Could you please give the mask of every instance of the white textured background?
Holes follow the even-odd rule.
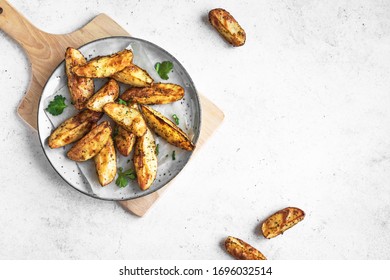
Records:
[[[96,200],[79,193],[64,183],[51,167],[43,154],[36,133],[27,127],[16,115],[16,108],[27,88],[30,76],[28,59],[17,44],[0,31],[1,152],[0,239],[0,259],[230,259],[221,247],[221,241],[230,234],[247,241],[259,249],[270,259],[390,259],[390,1],[173,1],[95,1],[89,0],[55,1],[8,1],[38,27],[51,33],[66,33],[78,28],[101,12],[105,12],[135,36],[156,43],[178,58],[191,75],[198,89],[216,103],[225,112],[226,120],[210,141],[200,150],[166,193],[145,217],[138,218],[125,212],[115,203]],[[247,41],[244,47],[233,48],[226,44],[207,22],[208,10],[220,6],[231,12],[247,32]],[[286,206],[296,206],[305,210],[307,215],[304,221],[278,238],[266,240],[259,235],[259,222],[275,211]]]

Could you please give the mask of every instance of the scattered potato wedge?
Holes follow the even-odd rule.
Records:
[[[130,107],[125,105],[114,103],[107,103],[103,108],[104,112],[119,125],[128,131],[132,133],[138,137],[140,137],[146,133],[147,127],[145,122],[141,114],[138,110],[133,107]]]
[[[133,161],[135,169],[137,176],[138,183],[141,189],[144,190],[148,189],[152,184],[156,177],[157,171],[157,157],[155,152],[156,148],[155,141],[153,135],[148,128],[146,132],[142,137],[138,137],[136,141],[134,154]]]
[[[119,52],[108,56],[104,56],[95,58],[83,65],[79,65],[72,68],[71,70],[75,75],[83,77],[96,78],[103,78],[111,76],[117,72],[122,71],[125,67],[130,66],[132,61],[133,55],[132,51],[126,49]]]
[[[258,250],[247,243],[237,238],[230,236],[225,240],[225,247],[228,253],[237,259],[242,260],[266,260],[266,257],[259,251]]]
[[[183,98],[184,94],[184,89],[180,86],[175,84],[165,83],[157,83],[150,86],[151,87],[135,88],[131,88],[127,90],[121,95],[121,99],[128,101],[136,102],[136,103],[149,105],[156,104],[166,104],[174,102]]]
[[[118,125],[117,127],[118,131],[117,135],[115,137],[115,144],[119,152],[120,153],[124,156],[129,156],[134,146],[136,140],[136,136],[133,133],[129,132],[120,126]]]
[[[150,107],[143,105],[141,105],[142,112],[150,128],[156,133],[163,138],[169,143],[173,145],[189,151],[191,151],[196,147],[191,141],[187,135],[177,126],[171,121],[159,112],[155,110]]]
[[[85,161],[97,155],[100,151],[106,144],[111,135],[112,130],[110,126],[109,122],[105,121],[95,127],[72,147],[67,153],[67,157],[75,161]]]
[[[231,44],[236,47],[244,45],[246,40],[246,34],[244,30],[234,18],[230,13],[223,9],[218,8],[210,11],[209,14],[209,21],[222,36]]]
[[[151,76],[145,70],[141,68],[136,65],[133,64],[114,74],[112,77],[114,79],[121,83],[128,84],[135,87],[145,87],[150,86],[153,82],[153,80]]]
[[[77,110],[84,109],[89,98],[93,95],[94,91],[94,82],[92,78],[79,77],[72,73],[71,69],[76,66],[85,64],[86,60],[79,50],[69,47],[68,47],[65,54],[65,67],[68,80],[68,87],[70,94],[72,102]]]
[[[112,137],[110,136],[106,144],[94,158],[94,160],[98,176],[99,183],[103,186],[105,186],[113,181],[116,175],[117,170],[116,155],[115,149]]]
[[[103,106],[108,103],[113,102],[118,98],[119,94],[119,86],[117,82],[113,79],[110,79],[104,86],[89,99],[86,105],[87,108],[93,111],[99,112],[103,112]]]
[[[288,207],[275,213],[269,217],[262,223],[261,227],[262,233],[265,238],[272,238],[277,236],[281,234],[285,231],[304,219],[305,215],[304,211],[298,208],[294,207]]]
[[[91,130],[93,125],[102,117],[102,114],[88,110],[85,110],[68,119],[55,129],[49,137],[48,144],[50,148],[58,148],[74,142],[80,139]]]

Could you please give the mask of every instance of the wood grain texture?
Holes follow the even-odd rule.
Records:
[[[67,34],[52,34],[39,30],[5,0],[0,0],[0,7],[3,11],[0,14],[0,28],[22,46],[28,57],[31,64],[32,74],[30,83],[28,89],[17,110],[20,117],[30,126],[36,130],[37,128],[37,112],[39,100],[45,83],[55,67],[63,60],[66,48],[70,46],[77,48],[91,41],[112,36],[129,36],[129,33],[120,26],[113,20],[105,14],[101,14],[97,16],[82,28]],[[200,137],[197,144],[197,151],[221,123],[224,117],[223,112],[205,97],[201,95],[202,115],[202,128]],[[138,216],[143,216],[157,200],[168,187],[167,186],[149,195],[137,199],[119,202],[124,209]]]

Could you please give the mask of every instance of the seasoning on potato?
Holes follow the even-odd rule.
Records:
[[[101,186],[105,186],[112,182],[116,175],[117,171],[116,156],[115,149],[112,137],[110,136],[106,144],[94,158],[97,173],[99,182]]]
[[[86,105],[87,108],[93,111],[99,112],[103,112],[103,106],[108,103],[113,102],[118,98],[119,94],[119,86],[117,82],[113,79],[110,79],[106,84],[89,99]]]
[[[277,236],[281,234],[285,231],[304,219],[305,215],[304,211],[298,208],[294,207],[288,207],[275,213],[269,217],[262,223],[261,228],[262,233],[264,237],[269,239]]]
[[[236,47],[244,45],[246,40],[246,34],[244,30],[230,13],[223,9],[219,8],[209,11],[209,21],[222,36],[231,44]]]
[[[116,72],[113,76],[110,76],[119,82],[126,84],[128,84],[135,87],[145,87],[149,86],[153,83],[153,79],[150,76],[145,70],[141,68],[136,65],[132,64],[121,71],[120,72]]]
[[[167,83],[157,83],[152,85],[149,87],[138,88],[136,87],[130,88],[121,95],[121,99],[138,103],[139,104],[153,105],[154,104],[166,104],[174,102],[179,100],[183,98],[185,91],[180,85]]]
[[[266,257],[258,250],[247,243],[237,238],[230,236],[225,240],[225,247],[228,253],[234,257],[239,260],[266,260]]]

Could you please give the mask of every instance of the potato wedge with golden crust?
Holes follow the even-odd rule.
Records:
[[[191,141],[187,135],[177,126],[171,121],[160,113],[150,107],[141,104],[142,113],[144,116],[146,121],[151,129],[157,134],[163,138],[169,143],[173,145],[189,151],[194,150],[195,146]]]
[[[153,79],[152,78],[147,72],[147,71],[141,68],[136,65],[133,64],[116,73],[112,76],[111,77],[119,82],[130,85],[136,87],[145,87],[149,86],[153,83]]]
[[[247,243],[237,238],[230,236],[225,240],[225,247],[228,253],[234,257],[239,260],[266,260],[266,257],[259,251]]]
[[[129,156],[134,146],[136,140],[136,136],[133,133],[129,132],[120,126],[118,125],[117,127],[118,131],[117,135],[115,137],[115,144],[119,152],[120,153],[124,156]]]
[[[305,215],[304,211],[298,208],[294,207],[288,207],[275,213],[269,217],[262,223],[261,228],[262,233],[265,238],[272,238],[277,236],[281,234],[285,231],[304,219]]]
[[[71,160],[78,161],[85,161],[97,155],[106,144],[111,135],[112,130],[110,126],[109,122],[105,121],[98,125],[94,128],[80,140],[68,151],[67,155]]]
[[[246,40],[246,34],[244,30],[234,18],[230,13],[223,9],[218,8],[210,11],[209,14],[209,21],[224,38],[231,44],[236,47],[244,45]]]
[[[94,81],[90,78],[80,77],[71,72],[71,69],[76,66],[85,64],[86,60],[79,50],[69,47],[68,47],[65,54],[65,67],[68,80],[68,87],[70,94],[72,102],[77,110],[84,109],[89,98],[93,95],[94,91]]]
[[[107,103],[103,108],[104,112],[119,125],[136,136],[139,137],[145,134],[147,127],[145,122],[141,114],[138,110],[133,107],[130,107],[125,105],[114,103]]]
[[[103,112],[103,106],[108,103],[113,102],[118,98],[119,94],[119,86],[117,82],[113,79],[110,79],[106,84],[89,99],[86,105],[87,108],[93,111],[99,112]]]
[[[142,137],[138,137],[136,141],[134,154],[133,161],[135,169],[137,176],[138,183],[141,189],[144,190],[148,189],[152,184],[156,177],[157,173],[157,164],[156,147],[153,135],[148,128],[146,132]]]
[[[132,61],[133,55],[132,51],[126,49],[119,52],[108,56],[104,56],[95,58],[87,62],[86,64],[73,67],[71,70],[74,74],[81,77],[98,78],[103,78],[111,76],[117,72],[122,71],[125,67],[130,66]]]
[[[93,125],[102,117],[102,113],[99,113],[88,110],[85,110],[68,119],[55,129],[49,137],[48,144],[50,148],[58,148],[74,142],[80,139],[91,130]]]
[[[156,104],[166,104],[174,102],[183,98],[184,94],[184,89],[179,85],[167,83],[157,83],[150,86],[151,87],[137,88],[131,88],[127,90],[121,95],[121,99],[128,101],[136,102],[136,103],[149,105]]]
[[[101,186],[105,186],[113,181],[116,175],[117,169],[116,154],[114,145],[112,137],[110,136],[106,144],[94,158],[96,169],[98,175],[98,179]]]

